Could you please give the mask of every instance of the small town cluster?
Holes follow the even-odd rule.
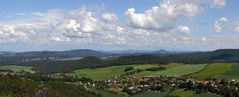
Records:
[[[231,80],[227,81],[225,79],[219,80],[215,79],[201,80],[196,80],[191,78],[179,77],[159,76],[146,76],[142,77],[116,77],[111,79],[92,82],[83,81],[79,81],[79,83],[89,88],[107,89],[110,88],[118,89],[119,91],[128,93],[130,95],[134,95],[147,91],[162,91],[160,92],[168,91],[172,91],[176,89],[185,89],[185,91],[189,90],[193,90],[197,94],[211,92],[209,93],[214,93],[220,95],[224,97],[239,97],[239,82],[235,80]]]

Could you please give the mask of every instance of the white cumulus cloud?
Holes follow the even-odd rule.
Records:
[[[190,3],[177,3],[176,1],[170,0],[163,0],[160,4],[159,6],[155,6],[148,10],[142,13],[136,13],[136,9],[135,8],[131,8],[126,11],[125,14],[127,21],[128,24],[134,27],[146,29],[147,29],[166,30],[174,28],[176,20],[180,18],[191,18],[199,12],[199,9],[197,5]]]
[[[213,7],[220,8],[225,6],[226,4],[226,0],[212,0],[211,3]]]
[[[111,13],[103,13],[102,16],[102,18],[105,22],[112,23],[117,21],[117,16],[115,14]]]
[[[182,26],[182,25],[178,27],[179,32],[186,34],[190,34],[191,32],[188,26]]]
[[[221,17],[220,19],[216,20],[213,26],[213,30],[214,32],[218,32],[219,33],[223,31],[223,24],[224,24],[229,21],[228,20],[226,17]]]

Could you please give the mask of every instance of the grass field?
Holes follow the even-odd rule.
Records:
[[[195,94],[191,96],[188,97],[222,97],[220,96],[215,94],[209,93],[204,93],[202,94]]]
[[[123,74],[126,67],[133,66],[135,70],[136,69],[141,69],[143,70],[149,68],[155,67],[159,67],[159,65],[147,64],[143,64],[145,65],[132,65],[118,66],[114,66],[102,68],[90,69],[82,69],[74,71],[71,73],[67,74],[71,76],[84,77],[88,77],[93,79],[94,80],[99,80],[111,78],[117,75]],[[139,76],[156,75],[161,75],[176,76],[180,76],[194,73],[199,71],[203,69],[206,65],[207,64],[201,64],[197,65],[185,64],[174,63],[166,65],[161,65],[166,68],[165,70],[157,71],[145,71],[131,75],[128,76],[136,76],[141,77]]]
[[[151,91],[149,92],[145,92],[137,95],[131,96],[134,97],[165,97],[166,96],[168,92],[159,92],[155,91],[157,92]]]
[[[215,77],[220,79],[224,78],[227,79],[234,79],[239,80],[239,64],[238,63],[234,63],[234,65],[233,63],[229,71],[226,72],[220,75],[216,75]]]
[[[62,61],[67,61],[71,60],[71,61],[75,60],[79,60],[83,58],[84,57],[73,57],[69,58],[65,58],[55,59],[53,60]]]
[[[123,96],[116,95],[112,93],[108,92],[104,90],[99,90],[92,88],[88,90],[102,95],[102,97],[121,97]]]
[[[195,93],[194,92],[190,90],[186,91],[183,90],[185,89],[180,89],[176,90],[170,93],[169,95],[174,96],[185,97],[189,97],[194,95]]]
[[[22,71],[27,72],[34,73],[33,68],[32,66],[21,66],[13,65],[9,65],[7,66],[0,66],[0,70],[10,70],[16,72],[21,72]]]
[[[205,69],[198,73],[191,75],[197,79],[201,79],[212,78],[222,78],[226,76],[225,73],[229,72],[228,73],[228,74],[232,73],[232,74],[237,72],[239,71],[233,70],[235,71],[231,70],[233,66],[233,64],[229,63],[215,63],[208,65]],[[239,68],[238,66],[237,70]],[[233,72],[230,72],[231,71]],[[222,76],[223,75],[225,76]]]
[[[124,73],[124,69],[127,67],[132,66],[136,69],[144,69],[153,67],[157,67],[159,65],[145,64],[143,65],[135,65],[119,66],[114,66],[102,68],[90,69],[82,69],[74,71],[72,72],[74,73],[69,73],[68,75],[72,76],[87,77],[92,78],[94,80],[99,80],[111,78],[117,75],[123,74]]]
[[[197,72],[198,72],[203,69],[206,65],[206,64],[193,65],[187,64],[168,64],[170,65],[165,65],[166,69],[165,70],[152,72],[153,71],[147,71],[139,73],[132,75],[133,76],[139,76],[154,75],[160,75],[175,76],[180,76],[190,74]]]
[[[146,92],[142,93],[132,96],[129,97],[164,97],[169,93],[167,92],[159,92],[155,91],[157,92],[151,91]],[[108,92],[104,90],[99,90],[92,88],[88,90],[90,91],[101,94],[102,96],[103,97],[122,97],[124,96],[117,95],[113,93]]]
[[[214,94],[210,93],[196,94],[195,93],[195,92],[190,90],[186,91],[183,90],[185,89],[180,89],[176,90],[170,93],[169,95],[183,97],[221,97],[221,96]]]

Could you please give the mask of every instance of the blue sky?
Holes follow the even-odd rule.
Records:
[[[238,40],[239,32],[239,13],[237,12],[239,1],[237,0],[123,0],[66,0],[2,0],[0,4],[0,51],[21,51],[44,50],[58,50],[81,49],[110,50],[121,50],[128,49],[151,50],[164,49],[173,50],[211,50],[225,48],[238,48],[239,46]]]

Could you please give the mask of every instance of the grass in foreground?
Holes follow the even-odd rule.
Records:
[[[150,92],[146,92],[133,96],[134,97],[165,97],[166,96],[168,92],[162,92],[154,91],[156,92],[152,91],[148,91]]]
[[[183,97],[222,97],[220,96],[215,94],[209,93],[195,94],[195,92],[191,90],[185,91],[183,90],[185,89],[179,89],[177,90],[176,90],[170,93],[169,95]]]
[[[184,89],[180,89],[176,90],[170,93],[169,95],[174,96],[185,97],[189,97],[194,95],[195,94],[192,90],[184,91]]]
[[[91,88],[88,90],[102,95],[102,97],[121,97],[121,96],[113,94],[113,93],[108,92],[104,90],[99,90],[92,88]]]
[[[215,94],[209,93],[205,93],[201,94],[196,94],[188,97],[222,97],[220,96]]]

